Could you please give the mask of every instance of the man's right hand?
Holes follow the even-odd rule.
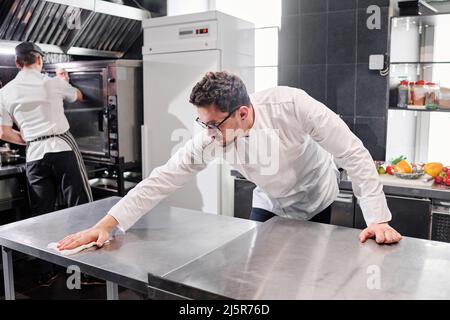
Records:
[[[82,245],[88,244],[92,242],[96,242],[97,247],[102,247],[105,242],[109,239],[109,233],[108,229],[99,227],[95,227],[70,235],[59,241],[57,247],[60,250],[68,250],[73,249]]]
[[[69,76],[66,70],[64,69],[57,69],[56,72],[56,76],[61,79],[67,82],[69,82]]]
[[[109,238],[110,233],[118,224],[117,220],[113,217],[107,213],[94,227],[88,229],[68,236],[58,242],[57,248],[60,250],[68,250],[73,249],[82,245],[88,244],[95,241],[98,247],[102,247],[103,245]]]

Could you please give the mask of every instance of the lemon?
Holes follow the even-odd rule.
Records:
[[[442,163],[433,162],[425,164],[424,168],[423,168],[425,172],[426,173],[434,178],[438,176],[442,171],[443,169],[443,165]]]

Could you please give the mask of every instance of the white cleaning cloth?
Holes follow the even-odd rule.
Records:
[[[51,242],[53,243],[48,244],[47,248],[50,249],[54,250],[58,252],[63,255],[72,255],[80,252],[84,250],[92,247],[96,245],[96,242],[92,242],[88,244],[84,245],[82,245],[73,249],[67,250],[59,250],[57,247],[57,243],[55,242]]]

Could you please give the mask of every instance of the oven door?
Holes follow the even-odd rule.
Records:
[[[100,70],[84,71],[72,71],[68,70],[71,85],[79,89],[83,95],[83,101],[72,103],[64,102],[65,113],[70,126],[70,131],[74,137],[84,157],[97,159],[110,158],[108,135],[109,130],[107,100],[107,73],[105,68]]]

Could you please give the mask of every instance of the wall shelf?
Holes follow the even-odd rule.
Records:
[[[413,61],[411,62],[392,62],[389,64],[394,65],[409,65],[411,64],[416,65],[433,64],[450,64],[450,61],[429,61],[425,62],[419,61],[421,62]]]
[[[448,44],[448,30],[450,30],[450,13],[437,16],[409,17],[399,17],[392,20],[390,55],[391,59],[389,64],[390,68],[389,77],[389,106],[398,106],[398,89],[401,82],[406,81],[414,83],[421,80],[426,83],[430,82],[436,84],[435,90],[439,89],[442,104],[447,105],[448,97],[450,90],[450,47]],[[423,108],[418,108],[406,109],[395,107],[389,109],[400,110],[407,110],[425,112],[447,112],[450,110],[427,110]],[[421,104],[424,102],[415,102]],[[425,86],[423,90],[427,89]]]

